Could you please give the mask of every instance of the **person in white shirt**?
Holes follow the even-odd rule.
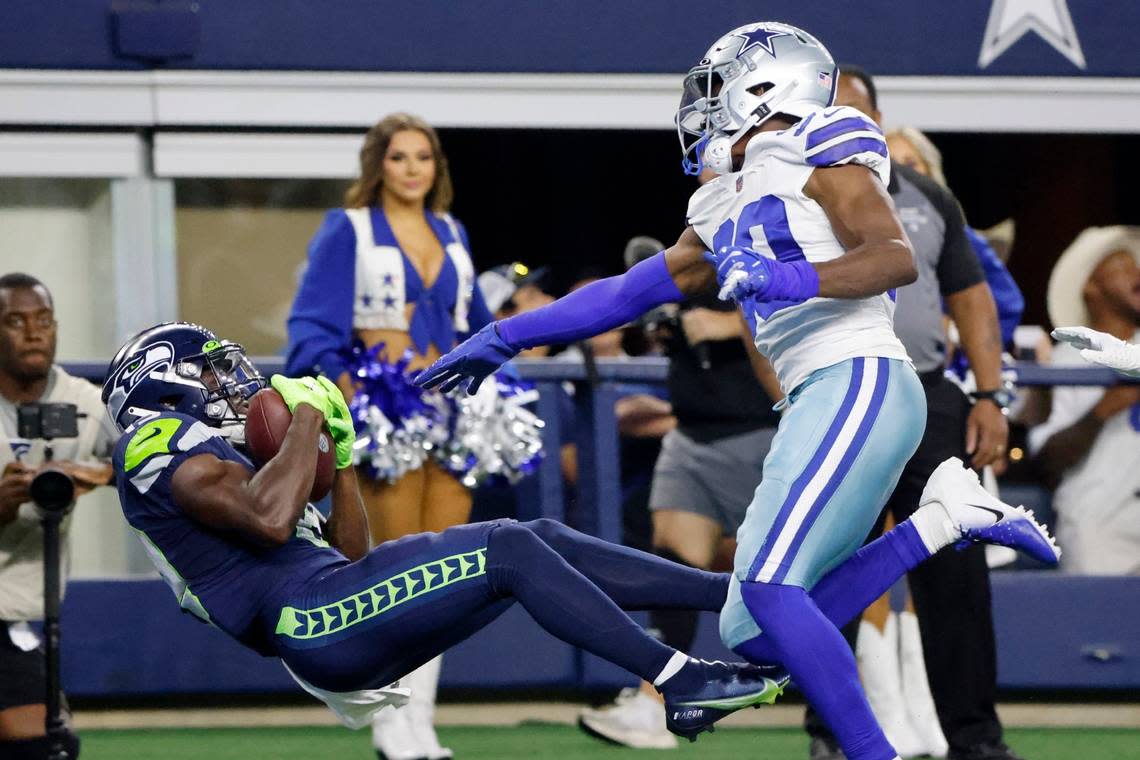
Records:
[[[43,619],[43,534],[40,521],[27,490],[46,460],[45,441],[18,438],[18,405],[38,402],[75,404],[80,415],[77,437],[53,439],[51,465],[73,477],[78,495],[111,481],[109,456],[117,434],[103,408],[98,388],[82,379],[72,377],[55,363],[57,326],[51,294],[40,281],[26,274],[11,273],[0,276],[0,497],[0,758],[47,758],[49,741],[45,735],[45,663],[38,633],[28,622]],[[78,738],[68,732],[65,748],[70,759],[78,755]],[[67,533],[71,519],[65,519],[62,526],[64,568],[69,560]]]
[[[1057,516],[1057,539],[1065,550],[1061,569],[1077,574],[1140,575],[1140,385],[1058,386],[1053,390],[1051,414],[1046,422],[1030,431],[1030,446],[1056,490],[1053,503]],[[1136,349],[1125,344],[1140,337],[1140,227],[1113,227],[1086,229],[1062,255],[1051,275],[1048,293],[1049,316],[1054,324],[1075,326],[1060,329],[1053,334],[1062,341],[1053,352],[1054,364],[1079,364],[1083,358],[1135,371],[1125,358]]]

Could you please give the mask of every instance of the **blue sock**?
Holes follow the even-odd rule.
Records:
[[[842,628],[893,586],[896,581],[931,555],[910,521],[905,521],[873,542],[863,547],[821,579],[810,592],[811,599],[822,614],[837,628]],[[781,662],[772,644],[763,634],[736,647],[734,651],[754,663],[761,664]]]
[[[810,596],[824,616],[838,628],[847,624],[895,584],[897,580],[931,556],[909,519],[898,525],[873,542],[863,547],[823,577],[811,590]]]
[[[725,603],[730,576],[726,573],[713,573],[670,561],[659,556],[604,541],[576,531],[554,520],[539,519],[519,524],[529,529],[571,565],[596,585],[621,608],[627,610],[670,609],[720,611]]]
[[[826,618],[804,589],[798,587],[745,582],[740,585],[744,603],[764,633],[772,652],[787,669],[803,693],[832,730],[848,760],[895,760],[897,755],[882,732],[871,710],[860,684],[854,657],[846,641],[832,622]]]

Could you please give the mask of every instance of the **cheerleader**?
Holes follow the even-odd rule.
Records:
[[[400,113],[387,116],[368,131],[360,156],[361,174],[346,193],[344,208],[330,211],[309,246],[307,267],[289,319],[288,375],[323,374],[335,380],[349,402],[357,422],[356,462],[373,545],[419,532],[436,532],[468,521],[472,500],[469,488],[490,473],[517,475],[537,456],[537,421],[518,404],[530,396],[507,383],[507,418],[528,422],[526,441],[516,436],[505,449],[509,462],[488,448],[494,432],[485,430],[504,411],[501,399],[476,405],[414,388],[409,378],[492,319],[477,285],[464,227],[448,213],[453,194],[448,165],[435,130],[418,117]],[[431,723],[440,664],[438,657],[400,681],[412,689],[412,702],[404,709],[383,712],[373,727],[374,746],[388,760],[451,758],[451,751],[440,746]]]

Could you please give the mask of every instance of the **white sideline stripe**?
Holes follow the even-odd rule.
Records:
[[[769,582],[778,570],[795,537],[814,503],[830,479],[836,472],[842,459],[847,452],[859,427],[868,413],[876,382],[879,361],[874,358],[862,358],[863,372],[858,393],[850,413],[834,443],[820,467],[798,498],[788,519],[775,541],[771,552],[754,579],[761,582]]]
[[[337,726],[341,725],[327,708],[315,705],[309,706],[203,708],[154,708],[134,710],[78,710],[73,713],[73,723],[78,731],[159,728],[195,729],[220,727]],[[1038,703],[1003,703],[996,706],[1002,724],[1008,728],[1068,727],[1081,728],[1120,728],[1137,729],[1140,725],[1140,704],[1044,704]],[[439,704],[436,709],[436,726],[515,726],[530,720],[573,726],[584,704],[569,702],[518,702]],[[800,728],[803,720],[803,704],[781,704],[757,710],[743,710],[727,717],[718,726],[741,728]]]
[[[809,150],[805,151],[804,158],[809,158],[817,154],[827,150],[837,145],[850,140],[864,137],[874,139],[886,146],[883,135],[875,131],[868,129],[852,132],[845,132]]]

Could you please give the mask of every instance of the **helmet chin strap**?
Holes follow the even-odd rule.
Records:
[[[743,136],[775,115],[776,111],[771,105],[784,99],[785,94],[795,87],[795,82],[790,82],[773,89],[768,96],[745,120],[741,127],[731,134],[719,134],[709,139],[702,156],[704,166],[711,169],[718,174],[724,174],[732,172],[732,148]]]

